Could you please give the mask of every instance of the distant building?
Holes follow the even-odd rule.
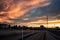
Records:
[[[3,28],[7,28],[8,26],[8,24],[6,23],[0,23],[0,27]]]

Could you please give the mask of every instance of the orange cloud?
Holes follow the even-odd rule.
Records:
[[[26,14],[27,11],[29,11],[30,9],[37,8],[37,7],[42,7],[43,6],[49,5],[48,1],[49,2],[49,0],[28,0],[29,1],[25,0],[24,2],[23,0],[2,0],[0,1],[0,15],[2,14],[6,14],[6,16],[4,16],[4,17],[3,16],[0,16],[0,22],[7,22],[8,21],[10,22],[10,20],[7,19],[12,18],[13,19],[14,18],[20,17],[23,16],[24,14]],[[2,18],[3,17],[3,18]]]

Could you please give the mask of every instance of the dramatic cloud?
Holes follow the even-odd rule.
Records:
[[[49,2],[49,0],[0,0],[0,22],[7,22],[7,21],[5,21],[5,20],[14,21],[14,20],[9,20],[9,19],[15,19],[19,17],[24,16],[24,14],[29,14],[27,13],[30,10],[34,9],[34,8],[38,8],[39,7],[45,6],[49,4],[48,2]],[[20,19],[20,18],[19,18]],[[4,21],[3,21],[4,20]]]
[[[40,24],[40,21],[42,21],[42,23],[47,23],[47,17],[49,21],[49,23],[52,23],[52,21],[54,21],[55,19],[60,20],[60,0],[0,0],[0,22],[7,22],[7,23],[12,23],[12,24],[26,24],[27,23],[27,24],[31,24],[31,25],[36,24],[35,22],[37,22],[37,24]],[[32,24],[32,23],[34,23]],[[48,16],[47,16],[48,15]]]
[[[28,13],[29,14],[27,14],[23,17],[30,18],[34,18],[32,20],[38,19],[36,18],[39,17],[40,21],[42,16],[42,19],[45,19],[43,20],[47,19],[47,14],[48,16],[48,20],[51,20],[60,19],[60,0],[50,0],[51,4],[50,2],[50,5],[47,6],[39,7],[35,9],[30,10]],[[44,18],[44,16],[45,16],[45,17]]]

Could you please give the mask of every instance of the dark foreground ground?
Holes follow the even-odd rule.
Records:
[[[0,40],[60,40],[60,31],[58,30],[0,30]]]

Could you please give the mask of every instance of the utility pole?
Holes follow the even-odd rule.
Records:
[[[54,26],[55,28],[55,23]]]
[[[48,27],[48,12],[47,14],[47,29]]]

